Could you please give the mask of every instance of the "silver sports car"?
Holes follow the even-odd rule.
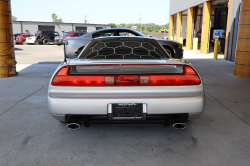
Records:
[[[135,30],[126,28],[111,28],[107,29],[102,29],[90,32],[82,36],[75,38],[66,38],[65,47],[65,52],[67,57],[70,58],[75,58],[88,43],[94,38],[103,37],[122,36],[137,36],[146,37],[145,35]],[[170,40],[160,39],[156,39],[157,42],[161,44],[171,57],[178,59],[180,59],[183,57],[183,53],[182,44],[178,42]]]
[[[48,104],[51,115],[59,121],[67,124],[67,127],[71,129],[78,129],[83,123],[85,127],[95,123],[102,123],[106,122],[113,123],[162,123],[166,125],[172,124],[175,129],[182,129],[186,127],[184,122],[198,117],[204,111],[204,94],[202,80],[196,69],[187,61],[170,58],[169,54],[165,50],[156,40],[150,38],[136,37],[107,37],[93,39],[81,52],[77,58],[68,60],[60,64],[52,76],[49,84],[48,93]]]

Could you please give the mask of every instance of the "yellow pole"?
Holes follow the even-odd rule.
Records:
[[[219,39],[215,39],[214,48],[214,60],[217,60],[218,56],[218,51],[219,43]]]
[[[193,54],[197,54],[198,44],[198,38],[194,38],[193,41]]]
[[[171,38],[173,35],[173,15],[170,16],[169,27],[169,37],[171,41],[172,39]]]
[[[180,42],[182,45],[183,43],[183,37],[180,37],[179,43]]]
[[[209,34],[209,28],[210,18],[210,14],[211,2],[209,1],[203,3],[203,11],[202,28],[201,42],[201,46],[200,53],[203,54],[207,54],[208,50],[208,46]]]
[[[177,19],[176,24],[177,24],[176,28],[177,26],[176,31],[176,41],[179,41],[180,40],[181,28],[181,17],[182,13],[180,12],[178,12],[177,15]]]
[[[193,8],[189,8],[188,10],[187,23],[187,27],[186,42],[186,50],[190,50],[191,49],[192,39],[192,32],[193,16]]]
[[[12,43],[13,39],[11,35],[12,33],[11,10],[10,3],[10,1],[9,0],[0,0],[0,78],[9,77],[10,77],[16,74],[15,67],[15,57],[13,56],[14,54],[12,51]]]

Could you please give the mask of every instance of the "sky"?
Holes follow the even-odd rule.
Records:
[[[45,21],[52,22],[51,14],[54,13],[58,15],[62,20],[63,22],[76,23],[83,23],[86,15],[88,23],[99,24],[103,24],[114,23],[118,24],[123,23],[140,23],[139,19],[142,13],[142,23],[153,23],[161,25],[167,24],[169,21],[169,0],[11,0],[12,11],[12,15],[16,17],[20,21]]]

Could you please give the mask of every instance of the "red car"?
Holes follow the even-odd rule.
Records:
[[[75,31],[71,31],[73,32],[69,32],[69,35],[64,35],[63,38],[63,42],[65,45],[66,39],[64,38],[69,37],[74,38],[75,37],[79,37],[87,33],[88,32]]]
[[[25,45],[26,43],[26,37],[35,36],[31,34],[20,34],[20,35],[16,37],[16,44],[21,44]]]

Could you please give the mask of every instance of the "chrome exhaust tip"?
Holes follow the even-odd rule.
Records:
[[[78,130],[79,129],[81,125],[78,123],[70,123],[66,125],[68,129],[73,130]]]
[[[172,125],[174,129],[185,129],[186,128],[186,124],[182,123],[175,123]]]

